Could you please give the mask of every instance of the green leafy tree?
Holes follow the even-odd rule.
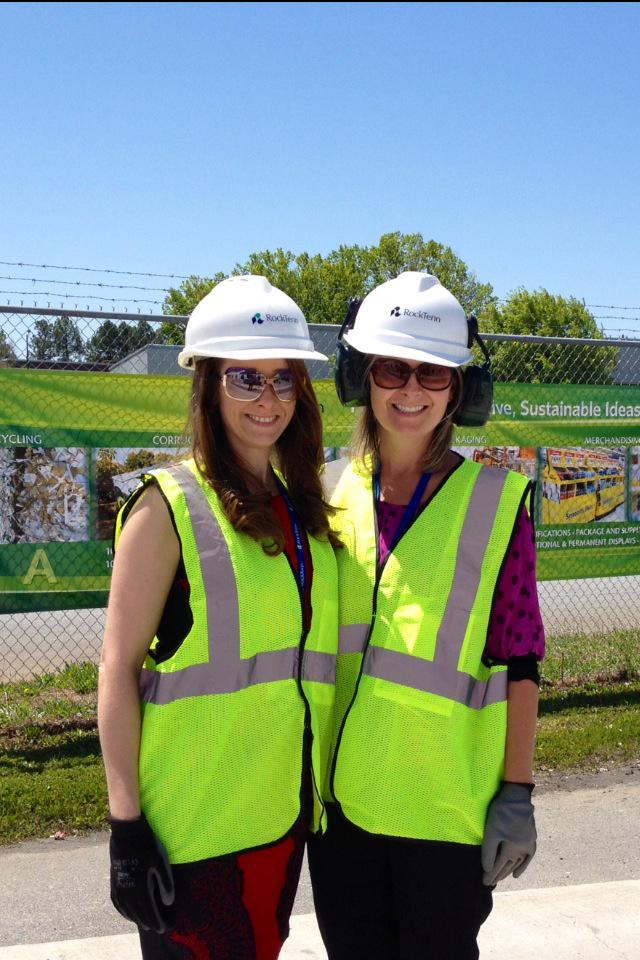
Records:
[[[433,273],[456,295],[467,311],[481,312],[495,299],[490,285],[480,282],[453,250],[433,240],[425,241],[421,234],[404,234],[397,232],[383,235],[377,245],[369,247],[343,245],[326,255],[302,253],[298,254],[280,248],[251,254],[247,261],[234,267],[232,274],[263,274],[274,285],[288,293],[300,306],[310,323],[342,323],[350,297],[363,296],[379,284],[396,276],[404,270],[423,270]],[[225,274],[219,273],[212,279],[191,276],[179,289],[170,291],[163,307],[167,313],[189,314],[200,300]],[[172,329],[166,331],[172,342],[183,343],[184,329],[175,325],[166,325]]]
[[[96,485],[99,500],[106,502],[111,501],[115,499],[115,490],[112,479],[114,475],[123,472],[122,465],[117,462],[115,455],[115,451],[111,448],[100,448],[96,460]]]
[[[528,344],[508,342],[491,342],[490,348],[495,378],[502,381],[610,384],[617,362],[618,349],[614,347],[558,344]],[[604,339],[594,317],[580,300],[554,295],[543,289],[532,292],[518,288],[502,306],[493,301],[479,316],[480,331],[515,335],[589,339]]]
[[[197,303],[219,282],[226,277],[224,273],[218,272],[211,278],[203,278],[193,275],[183,282],[180,288],[171,288],[165,300],[163,308],[165,314],[186,316],[190,314]],[[163,323],[161,330],[163,342],[182,345],[184,341],[184,325],[176,323]],[[237,274],[243,271],[235,270]]]
[[[171,454],[163,451],[157,451],[145,449],[139,449],[128,454],[121,469],[123,473],[136,470],[142,470],[160,463],[166,463],[171,462],[173,458]]]
[[[122,472],[124,473],[140,469],[145,469],[154,465],[156,461],[155,456],[153,451],[145,449],[130,452],[125,459],[122,468]]]
[[[5,364],[13,363],[17,359],[15,351],[10,341],[4,332],[5,331],[0,330],[0,363]]]
[[[111,320],[105,320],[86,344],[86,357],[90,362],[113,363],[123,358],[141,347],[153,342],[164,342],[161,331],[145,321],[137,321],[133,323],[125,321],[115,322]]]
[[[118,325],[113,321],[109,319],[101,323],[98,329],[87,342],[86,349],[87,360],[94,362],[111,362],[114,358],[114,346],[117,342],[118,338]]]
[[[32,355],[35,360],[53,360],[55,353],[55,343],[53,333],[53,324],[43,318],[35,322],[33,335],[31,341],[31,351]]]
[[[31,341],[34,359],[65,362],[82,360],[84,353],[84,347],[83,340],[76,322],[68,316],[61,316],[52,321],[42,319],[35,322],[35,332]]]
[[[442,284],[456,296],[467,313],[473,312],[479,314],[495,301],[491,285],[480,282],[464,261],[449,247],[432,240],[425,241],[420,233],[408,234],[394,232],[382,236],[377,246],[369,248],[365,253],[364,261],[369,270],[362,293],[367,293],[376,286],[406,270],[425,271],[438,277]]]

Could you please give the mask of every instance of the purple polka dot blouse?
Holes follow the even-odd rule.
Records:
[[[485,649],[485,656],[492,661],[504,663],[515,657],[527,657],[533,655],[536,660],[542,660],[545,652],[545,637],[537,593],[535,539],[532,523],[524,505],[519,515],[513,537],[498,584]],[[381,565],[385,561],[404,512],[404,507],[381,500],[377,506],[379,541],[379,560]]]

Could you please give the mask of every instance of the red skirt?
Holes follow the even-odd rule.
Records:
[[[307,831],[306,825],[297,824],[284,839],[268,847],[184,865],[173,865],[176,896],[169,918],[170,928],[162,935],[140,930],[143,960],[276,960],[289,933],[289,922],[300,874]]]

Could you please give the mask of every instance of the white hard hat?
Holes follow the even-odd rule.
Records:
[[[358,310],[353,327],[344,334],[344,340],[360,353],[429,362],[445,366],[458,367],[470,361],[472,356],[469,346],[469,330],[466,315],[458,300],[432,275],[415,271],[407,271],[377,287],[364,298]]]
[[[184,349],[179,353],[178,362],[182,367],[192,368],[196,358],[209,357],[254,359],[310,359],[327,360],[326,356],[316,351],[310,338],[307,323],[301,310],[287,294],[272,286],[266,278],[258,275],[231,276],[220,282],[196,305],[187,322]]]

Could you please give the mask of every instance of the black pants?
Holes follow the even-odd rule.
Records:
[[[420,842],[371,835],[352,825],[331,805],[329,809],[329,830],[323,838],[312,837],[307,848],[318,923],[330,960],[478,960],[477,940],[478,931],[492,909],[492,889],[483,885],[479,847],[462,844]]]

